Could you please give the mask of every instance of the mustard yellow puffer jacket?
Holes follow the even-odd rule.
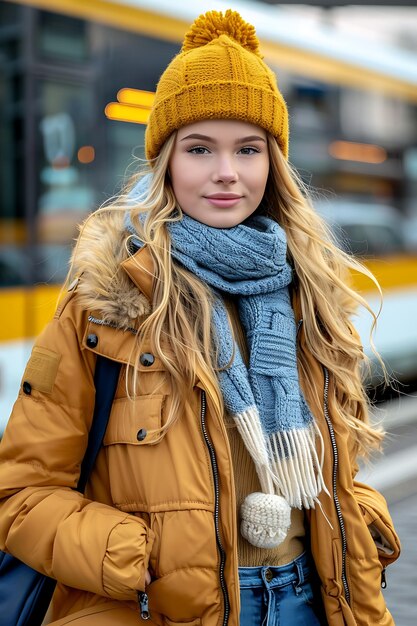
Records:
[[[78,625],[140,623],[136,591],[145,589],[145,572],[149,567],[154,580],[147,588],[152,625],[237,626],[239,622],[239,594],[234,480],[227,434],[213,390],[197,379],[185,412],[157,444],[149,431],[163,425],[170,401],[170,381],[159,359],[152,354],[150,345],[144,344],[139,366],[138,394],[134,403],[127,397],[125,375],[135,340],[135,328],[149,312],[152,297],[151,258],[146,247],[128,260],[122,243],[125,236],[118,217],[106,217],[90,228],[79,252],[80,277],[57,310],[54,318],[37,340],[23,378],[21,390],[0,447],[0,546],[25,562],[59,581],[49,619]],[[312,553],[320,578],[329,626],[386,626],[394,624],[381,593],[381,569],[399,555],[399,544],[384,499],[372,489],[353,481],[355,461],[347,427],[332,410],[332,379],[317,362],[309,355],[309,376],[319,393],[307,399],[316,417],[325,445],[324,477],[331,496],[321,494],[321,508],[307,512]],[[94,366],[99,353],[123,364],[104,442],[84,496],[75,491],[92,417],[95,397]],[[379,552],[369,530],[372,525],[391,545]],[[298,350],[307,352],[301,330]]]

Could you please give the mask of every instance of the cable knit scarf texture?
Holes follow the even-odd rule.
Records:
[[[292,271],[286,259],[286,234],[279,224],[267,217],[253,216],[244,223],[228,229],[213,228],[184,215],[182,220],[168,225],[172,243],[172,254],[174,259],[211,287],[216,297],[213,312],[213,322],[218,345],[219,382],[226,408],[233,417],[246,446],[255,464],[263,493],[282,495],[291,507],[314,507],[318,495],[323,487],[322,462],[316,451],[317,426],[299,387],[296,350],[296,326],[288,288],[292,278]],[[222,296],[225,292],[237,299],[239,315],[246,337],[249,353],[249,367],[245,363],[233,338]],[[127,212],[126,225],[138,247],[143,246]],[[143,193],[144,179],[139,184],[139,194]]]

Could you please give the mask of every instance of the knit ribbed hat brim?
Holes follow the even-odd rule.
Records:
[[[155,158],[167,137],[167,128],[170,134],[175,130],[183,126],[206,119],[233,119],[245,121],[260,126],[276,137],[284,156],[288,157],[288,142],[283,139],[288,136],[288,118],[286,112],[286,104],[280,92],[274,92],[262,88],[223,81],[216,83],[200,85],[191,85],[172,95],[168,98],[157,103],[150,115],[149,123],[152,127],[152,134],[148,133],[146,145],[146,155],[149,160]]]

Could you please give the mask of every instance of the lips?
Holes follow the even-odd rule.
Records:
[[[205,196],[207,200],[208,199],[221,200],[226,200],[239,199],[243,196],[237,195],[239,194],[227,193],[215,193],[217,194],[213,194]]]
[[[229,208],[235,206],[242,198],[242,196],[236,194],[228,193],[217,193],[204,197],[212,206],[219,208]]]

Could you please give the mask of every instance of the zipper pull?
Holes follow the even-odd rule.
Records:
[[[140,610],[140,616],[142,620],[146,620],[150,619],[150,615],[148,603],[148,596],[146,592],[138,592],[138,599]]]
[[[383,567],[381,574],[381,587],[382,589],[386,589],[387,588],[386,575],[386,567]]]

